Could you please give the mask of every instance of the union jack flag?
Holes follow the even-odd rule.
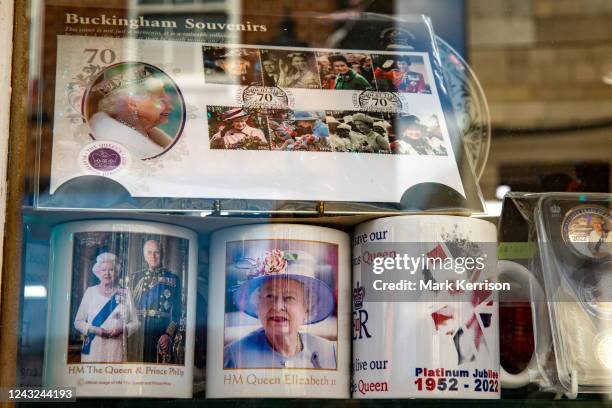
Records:
[[[436,331],[445,330],[444,335],[451,336],[457,352],[458,364],[474,360],[482,348],[488,348],[484,334],[486,328],[490,327],[494,310],[493,293],[489,290],[473,290],[470,295],[471,300],[467,306],[464,302],[446,303],[432,312],[431,316]],[[439,244],[427,253],[427,257],[446,259],[450,256],[456,255],[444,244]],[[469,277],[469,281],[476,282],[481,274],[481,270],[473,270]],[[423,270],[426,279],[435,279],[435,271]],[[458,290],[450,293],[459,295],[464,291]],[[465,313],[466,306],[470,308],[469,312]]]

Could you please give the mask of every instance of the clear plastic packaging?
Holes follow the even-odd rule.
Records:
[[[610,393],[612,376],[612,286],[611,282],[612,272],[612,206],[612,194],[547,194],[538,201],[535,216],[542,265],[549,308],[559,382],[570,396],[579,393]]]
[[[529,287],[533,320],[536,364],[530,367],[529,378],[544,390],[564,394],[571,399],[582,393],[611,393],[610,382],[612,378],[612,361],[610,357],[612,329],[610,307],[612,296],[610,281],[612,269],[612,227],[611,194],[547,193],[511,193],[506,196],[505,206],[514,206],[524,219],[524,228],[528,243],[534,251],[526,263],[530,272],[545,290],[545,301],[534,301],[535,287]],[[514,223],[511,228],[515,232],[522,227]],[[502,217],[501,228],[502,234],[506,220]]]
[[[126,18],[120,9],[81,7],[66,8],[47,1],[41,24],[45,29],[44,41],[32,45],[55,53],[55,61],[33,69],[32,84],[45,84],[40,88],[42,104],[33,107],[32,114],[41,119],[35,133],[38,150],[33,176],[34,188],[33,205],[38,208],[138,211],[331,214],[421,212],[476,213],[484,211],[476,174],[481,174],[488,152],[490,129],[486,101],[470,68],[450,46],[436,36],[427,16],[408,16],[404,21],[370,13],[338,20],[334,15],[298,15],[329,35],[302,43],[289,32],[279,38],[264,33],[285,29],[279,17],[249,14],[214,23],[206,15]]]

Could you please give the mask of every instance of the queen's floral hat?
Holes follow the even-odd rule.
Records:
[[[317,265],[308,253],[301,251],[285,251],[278,249],[274,249],[265,252],[263,258],[247,259],[248,266],[247,279],[239,284],[233,294],[233,302],[240,310],[253,317],[257,318],[257,291],[263,283],[273,279],[290,279],[300,282],[308,289],[310,298],[310,307],[306,324],[316,323],[325,319],[334,311],[334,299],[332,291],[326,283],[314,276],[319,271],[331,270],[330,265]]]

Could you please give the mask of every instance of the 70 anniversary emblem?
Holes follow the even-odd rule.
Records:
[[[278,87],[249,86],[239,91],[238,97],[238,103],[247,108],[261,108],[284,109],[288,109],[292,107],[294,101],[293,97],[289,91]]]
[[[367,91],[363,91],[353,96],[353,103],[356,108],[366,111],[378,111],[401,112],[406,105],[399,94],[388,92]]]

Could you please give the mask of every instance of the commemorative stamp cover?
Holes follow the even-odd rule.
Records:
[[[430,48],[346,49],[206,42],[176,34],[159,37],[152,33],[154,20],[135,21],[133,30],[145,30],[130,38],[99,33],[101,23],[119,30],[123,20],[111,15],[82,17],[76,13],[64,12],[64,31],[58,32],[50,161],[50,177],[46,191],[49,195],[82,176],[96,175],[109,178],[120,184],[132,197],[294,200],[379,203],[399,203],[407,191],[418,185],[434,185],[473,202],[475,188],[473,178],[465,180],[456,125],[443,100],[446,92],[436,76]],[[94,152],[82,153],[92,143],[109,145],[113,148]],[[422,24],[422,37],[431,39],[432,33]],[[172,34],[174,26],[164,21],[165,32]]]

